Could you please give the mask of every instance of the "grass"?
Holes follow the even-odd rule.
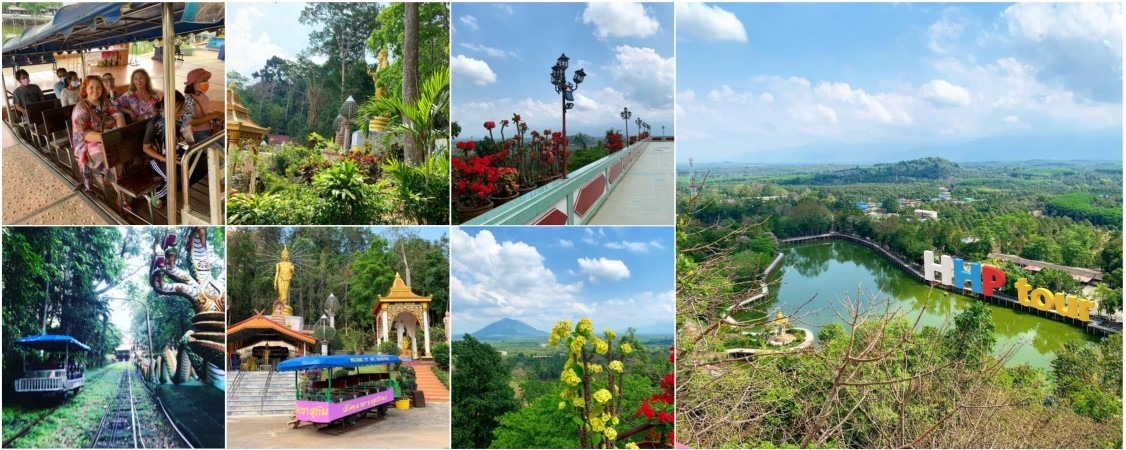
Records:
[[[450,389],[449,380],[449,374],[436,365],[430,367],[434,373],[446,388],[448,390]]]
[[[167,418],[153,399],[150,393],[138,377],[134,377],[132,388],[139,436],[146,448],[174,448],[182,445],[182,441],[168,422]]]
[[[88,381],[80,393],[72,398],[66,400],[66,404],[44,419],[26,434],[9,445],[13,448],[78,448],[90,446],[106,407],[117,391],[117,387],[120,380],[118,374],[129,368],[128,363],[115,363],[103,369],[106,373],[95,380]],[[21,411],[22,407],[15,407],[4,405],[4,438],[19,431],[28,423],[46,412],[51,407],[29,408]],[[15,414],[31,414],[32,418],[16,423]],[[13,413],[13,427],[9,430],[9,408]]]

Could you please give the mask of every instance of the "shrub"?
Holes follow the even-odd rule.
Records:
[[[438,367],[445,371],[449,371],[449,362],[450,356],[448,343],[440,342],[432,346],[432,355]]]

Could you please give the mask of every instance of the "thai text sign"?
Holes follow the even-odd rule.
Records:
[[[933,251],[925,251],[922,265],[924,277],[927,281],[939,283],[961,289],[968,289],[977,294],[993,296],[994,290],[1003,287],[1006,281],[1005,273],[998,268],[973,262],[967,263],[961,259],[943,255],[936,264]],[[1021,305],[1028,306],[1044,311],[1053,310],[1058,314],[1085,322],[1089,320],[1089,311],[1095,307],[1094,302],[1064,293],[1054,293],[1046,288],[1034,288],[1022,277],[1013,285],[1017,291],[1017,300]],[[936,274],[941,277],[936,281]]]
[[[334,420],[394,401],[393,390],[389,388],[383,391],[349,400],[337,402],[312,401],[308,400],[297,400],[295,407],[295,416],[297,420],[319,423],[328,423]]]

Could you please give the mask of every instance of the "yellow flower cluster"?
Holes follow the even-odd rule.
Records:
[[[582,318],[576,326],[575,331],[577,334],[585,336],[591,336],[593,333],[593,324],[589,318]]]
[[[606,427],[603,432],[603,433],[609,441],[610,440],[615,440],[617,436],[617,433],[615,429],[611,427]]]
[[[586,339],[582,336],[577,336],[572,339],[570,347],[571,354],[576,356],[581,354],[582,350],[586,343]]]
[[[556,323],[553,328],[549,337],[549,343],[552,347],[558,345],[567,335],[570,331],[572,325],[569,320],[564,320]]]
[[[604,334],[607,340],[610,340],[618,338],[617,337],[616,333],[612,330],[610,329],[606,329],[605,331],[604,329]]]
[[[606,354],[609,348],[607,342],[596,336],[590,337],[593,345],[595,353],[602,355]]]
[[[636,443],[630,442],[631,443],[627,443],[624,448],[629,449],[639,449],[639,448]]]
[[[618,425],[620,421],[618,417],[613,417],[611,420],[611,424],[616,426],[617,425]]]
[[[593,399],[600,403],[606,404],[612,397],[612,394],[606,389],[601,389],[592,394]]]
[[[588,363],[586,366],[587,373],[594,374],[602,373],[603,369],[601,365]]]
[[[581,408],[585,406],[585,402],[582,397],[577,397],[572,400],[572,406],[577,407]]]
[[[608,364],[608,368],[613,371],[620,373],[624,371],[624,367],[621,361],[615,360],[613,361],[612,361]]]
[[[628,344],[623,344],[625,343],[621,344],[620,348],[623,354],[628,354],[632,352],[632,347]]]
[[[578,385],[582,381],[579,376],[575,374],[572,370],[564,370],[561,375],[560,380],[570,386],[574,386]]]
[[[605,428],[605,423],[599,416],[595,416],[590,418],[591,430],[595,432],[602,432]]]
[[[565,408],[566,406],[566,402],[560,402],[558,405],[558,409],[561,410]]]

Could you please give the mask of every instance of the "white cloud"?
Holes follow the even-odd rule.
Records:
[[[964,31],[967,25],[956,8],[948,8],[944,10],[940,19],[928,28],[929,48],[936,53],[947,53],[952,42],[962,37]]]
[[[456,80],[460,79],[478,85],[486,85],[495,82],[497,78],[496,75],[485,61],[480,60],[464,56],[459,54],[451,60],[450,66],[452,78]]]
[[[469,27],[475,30],[479,30],[479,26],[477,20],[474,16],[470,15],[466,15],[459,18],[459,21]]]
[[[678,33],[683,32],[688,35],[706,41],[728,41],[747,42],[747,35],[743,24],[734,14],[717,6],[710,6],[703,3],[685,2],[676,4],[676,26]]]
[[[547,305],[557,306],[564,311],[573,311],[579,302],[574,295],[582,288],[582,283],[567,284],[559,282],[554,273],[544,265],[545,258],[536,248],[523,242],[498,242],[492,232],[483,230],[472,236],[461,229],[454,229],[451,235],[450,249],[451,261],[451,298],[456,300],[455,305],[464,305],[489,311],[497,317],[523,315],[526,311],[543,309]]]
[[[971,103],[972,97],[969,91],[964,88],[940,79],[936,79],[928,82],[920,87],[920,95],[925,99],[929,101],[936,106],[942,107],[961,106],[966,106]]]
[[[1018,116],[1012,115],[1008,115],[1003,118],[1003,122],[1010,124],[1016,124],[1020,122],[1020,118]]]
[[[572,248],[575,246],[574,245],[573,241],[568,240],[564,239],[559,239],[558,242],[559,246],[565,248]]]
[[[1053,40],[1075,40],[1098,43],[1120,54],[1123,43],[1123,30],[1124,16],[1122,3],[1018,3],[1006,8],[1002,15],[1008,22],[1008,29],[1012,35],[1037,42]]]
[[[588,275],[590,283],[595,283],[602,279],[616,281],[630,277],[630,271],[623,261],[619,260],[612,260],[602,257],[597,259],[589,258],[579,258],[577,261],[580,268],[579,272]]]
[[[604,247],[616,250],[625,250],[638,253],[646,253],[651,249],[660,250],[666,248],[658,241],[654,240],[649,242],[633,241],[614,241],[603,244]]]
[[[252,73],[262,68],[270,57],[277,56],[286,59],[291,58],[280,46],[272,41],[270,35],[264,32],[254,35],[252,31],[254,24],[266,19],[266,14],[256,5],[240,7],[228,23],[227,32],[232,41],[240,44],[227,47],[227,70],[237,72],[249,78]]]
[[[514,52],[479,44],[461,42],[460,46],[469,50],[480,52],[490,57],[498,59],[505,59],[509,58],[520,59],[518,55]]]
[[[594,34],[601,39],[630,37],[637,38],[643,38],[651,36],[659,30],[659,23],[641,3],[629,2],[593,2],[588,4],[582,15],[583,24],[592,24],[596,27]]]
[[[620,83],[616,84],[627,89],[630,99],[641,103],[652,108],[671,108],[674,103],[674,93],[676,68],[675,57],[664,58],[653,49],[633,47],[628,45],[620,45],[615,48],[615,62],[610,68],[613,78]]]

